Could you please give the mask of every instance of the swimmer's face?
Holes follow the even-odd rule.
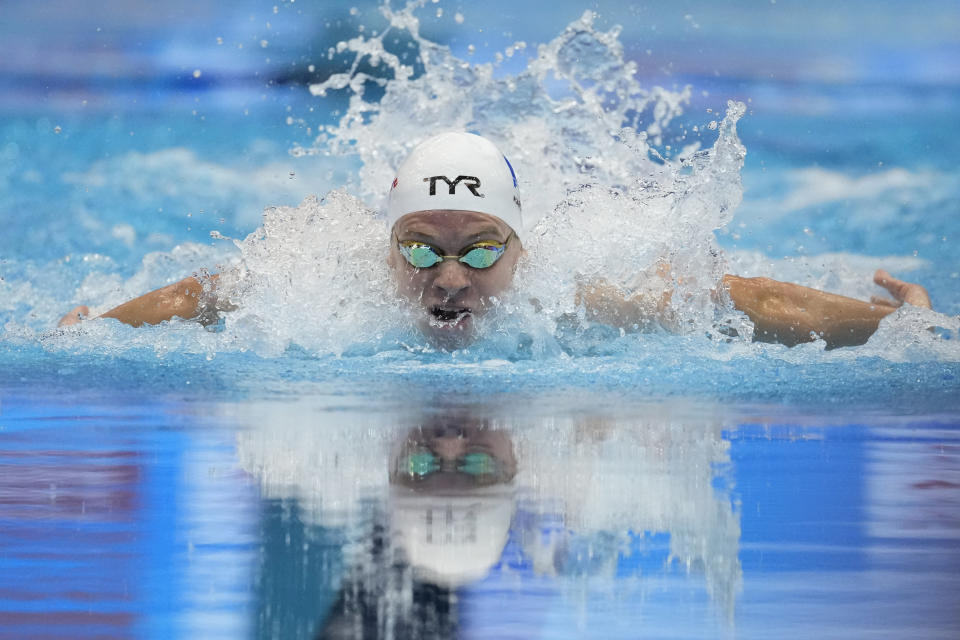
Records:
[[[502,295],[511,285],[518,260],[522,253],[521,243],[506,223],[490,215],[469,211],[433,210],[407,214],[395,223],[388,262],[401,295],[421,311],[419,327],[434,343],[443,348],[456,348],[470,342],[474,335],[473,318],[485,314],[491,307],[491,299]],[[492,266],[482,269],[473,268],[456,260],[448,259],[432,267],[419,269],[412,266],[399,251],[398,240],[420,242],[433,246],[444,255],[459,255],[468,247],[479,242],[507,243],[505,252]]]

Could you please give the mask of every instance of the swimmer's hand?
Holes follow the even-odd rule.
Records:
[[[68,326],[80,323],[90,315],[90,310],[88,306],[84,305],[80,305],[73,309],[61,318],[58,324],[58,327]]]
[[[723,285],[735,307],[746,314],[754,324],[754,341],[777,342],[790,346],[823,338],[829,348],[864,344],[877,329],[880,321],[904,303],[919,307],[932,308],[928,294],[922,286],[896,279],[884,270],[878,270],[874,276],[874,282],[888,290],[895,300],[873,297],[870,303],[789,283],[780,282],[766,278],[743,278],[731,275],[724,276]]]
[[[878,296],[871,296],[872,304],[886,306],[896,309],[905,303],[917,307],[932,309],[932,305],[927,290],[919,284],[909,283],[895,278],[883,269],[879,269],[874,273],[873,281],[888,290],[895,300],[891,300]]]

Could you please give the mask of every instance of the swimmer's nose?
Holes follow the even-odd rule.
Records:
[[[446,260],[437,266],[438,272],[432,284],[443,291],[447,299],[452,299],[459,293],[470,286],[470,281],[467,271],[467,267],[461,263],[455,260]]]

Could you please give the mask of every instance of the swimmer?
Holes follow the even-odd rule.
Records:
[[[507,159],[488,139],[472,134],[451,131],[434,137],[418,145],[401,165],[391,186],[387,210],[390,249],[388,263],[400,296],[420,310],[418,327],[437,347],[452,349],[468,344],[475,338],[474,318],[487,313],[495,299],[512,287],[517,265],[523,253],[522,238],[524,230],[521,202],[515,172]],[[789,345],[823,339],[828,348],[863,344],[877,330],[880,320],[904,304],[931,309],[930,297],[922,286],[896,279],[884,270],[877,270],[873,281],[887,290],[894,299],[874,298],[867,302],[767,278],[746,278],[725,274],[718,298],[726,297],[754,323],[754,340]],[[117,306],[97,317],[112,318],[133,326],[152,325],[178,317],[208,323],[215,320],[218,310],[215,304],[218,275],[190,277]],[[580,286],[577,299],[595,321],[623,328],[665,326],[671,293],[666,287],[659,296],[628,295],[610,283],[598,281]],[[61,319],[60,326],[75,324],[91,314],[87,306],[77,306]]]

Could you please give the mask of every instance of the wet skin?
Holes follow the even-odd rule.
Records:
[[[523,251],[519,240],[506,223],[490,215],[469,211],[447,210],[430,210],[406,215],[395,223],[388,260],[399,293],[414,306],[422,310],[417,325],[436,346],[447,349],[457,348],[469,343],[474,337],[474,318],[482,316],[491,308],[491,299],[501,296],[511,286],[517,263]],[[458,255],[467,247],[478,242],[507,242],[506,251],[495,264],[485,269],[476,269],[450,258],[430,268],[417,269],[408,263],[399,250],[398,241],[416,241],[431,245],[446,255]]]

